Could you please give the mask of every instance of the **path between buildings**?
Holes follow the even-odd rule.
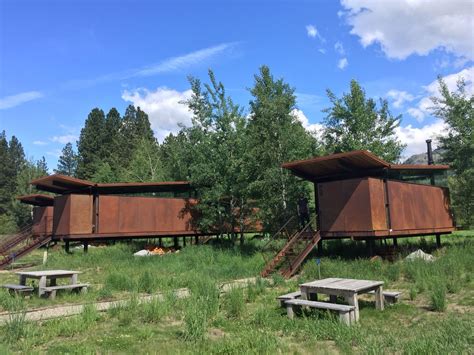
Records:
[[[70,305],[60,305],[52,307],[39,308],[27,310],[25,313],[25,320],[30,321],[38,321],[70,316],[80,314],[83,310],[85,306],[89,304],[94,305],[97,311],[105,311],[119,305],[123,305],[130,301],[130,299],[121,299],[123,300],[106,301],[93,303]],[[252,277],[253,278],[248,278],[230,281],[220,284],[219,288],[222,293],[227,292],[236,287],[241,288],[245,287],[250,283],[255,283],[258,278]],[[145,303],[156,299],[162,301],[165,297],[165,293],[155,293],[157,294],[138,296],[138,303]],[[18,312],[2,312],[0,315],[0,325],[7,323],[13,315],[22,313]],[[174,290],[175,296],[178,298],[187,298],[190,294],[190,290],[186,288]]]

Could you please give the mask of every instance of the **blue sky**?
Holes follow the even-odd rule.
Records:
[[[156,135],[160,140],[170,132],[176,132],[179,123],[189,123],[189,112],[179,103],[189,95],[188,74],[206,80],[208,68],[212,68],[235,101],[247,107],[254,75],[262,64],[269,65],[275,77],[282,77],[296,89],[299,110],[294,112],[309,130],[318,130],[325,114],[320,111],[329,104],[325,93],[327,87],[339,95],[348,90],[349,81],[354,78],[360,82],[369,96],[388,98],[393,112],[403,114],[402,124],[397,134],[408,146],[405,155],[424,151],[424,140],[444,132],[442,123],[429,115],[430,96],[437,95],[435,79],[441,74],[453,89],[459,76],[466,78],[472,93],[474,46],[473,3],[466,0],[438,1],[416,0],[273,1],[122,1],[100,0],[92,1],[0,0],[0,129],[20,138],[28,155],[37,159],[44,155],[51,170],[55,167],[60,150],[69,141],[75,142],[85,119],[92,108],[99,107],[106,111],[115,106],[123,113],[128,103],[138,105],[148,112]]]

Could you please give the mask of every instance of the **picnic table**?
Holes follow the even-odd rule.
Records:
[[[17,275],[19,275],[19,284],[22,286],[26,286],[26,282],[28,278],[33,279],[39,279],[38,288],[38,294],[40,297],[45,294],[50,294],[53,299],[55,295],[57,289],[86,289],[88,286],[88,284],[78,284],[78,276],[81,272],[80,271],[62,270],[46,270],[44,271],[26,271],[16,272]],[[69,278],[70,280],[69,285],[57,285],[57,279],[61,278]]]
[[[376,308],[380,310],[384,309],[383,287],[384,281],[363,280],[336,278],[325,278],[327,279],[318,280],[306,283],[300,284],[301,298],[307,300],[317,300],[317,294],[324,294],[329,295],[331,302],[335,303],[338,296],[344,297],[344,298],[348,304],[355,307],[355,321],[359,321],[359,314],[358,295],[368,293],[375,291],[375,296]]]

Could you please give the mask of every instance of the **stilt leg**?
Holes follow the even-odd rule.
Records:
[[[83,246],[84,253],[87,253],[88,252],[88,248],[89,244],[87,241],[84,241]]]
[[[438,248],[442,247],[441,246],[441,236],[440,234],[436,234],[436,243]]]
[[[398,242],[397,238],[393,238],[393,244],[396,248],[398,246]]]

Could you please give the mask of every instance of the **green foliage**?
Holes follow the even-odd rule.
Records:
[[[318,151],[317,142],[304,128],[295,115],[296,101],[293,88],[282,79],[275,79],[267,66],[262,66],[259,72],[254,78],[254,84],[250,91],[252,95],[250,103],[250,112],[247,130],[248,140],[245,158],[244,170],[250,182],[248,187],[251,197],[256,200],[260,211],[259,216],[269,229],[277,229],[291,215],[296,214],[296,203],[302,192],[308,194],[309,188],[306,183],[302,183],[287,170],[281,167],[282,163],[294,160],[307,158],[315,155]]]
[[[127,181],[149,182],[158,181],[162,181],[165,179],[163,165],[161,161],[158,144],[153,140],[142,138],[138,140],[138,141],[128,166],[124,175],[124,179]]]
[[[446,309],[446,290],[445,286],[441,283],[436,283],[435,285],[434,283],[430,296],[432,309],[435,311],[440,312],[444,312]]]
[[[228,318],[234,318],[236,319],[241,317],[245,309],[245,303],[242,289],[235,287],[230,290],[226,295],[225,300],[225,307],[227,314]]]
[[[76,153],[75,153],[72,145],[69,141],[62,150],[62,154],[59,158],[57,167],[54,171],[55,173],[69,176],[75,176],[77,167],[77,162],[78,158]]]
[[[77,177],[84,179],[90,179],[94,174],[104,155],[104,148],[103,143],[104,139],[107,134],[105,130],[105,116],[103,110],[95,107],[89,114],[85,122],[84,128],[81,131],[78,143],[78,151],[79,159],[77,169]]]
[[[395,136],[395,130],[398,126],[402,116],[393,117],[389,109],[387,100],[381,99],[379,107],[372,98],[367,98],[364,90],[356,80],[352,80],[350,84],[350,93],[343,94],[342,98],[338,98],[333,92],[327,89],[327,94],[333,106],[324,110],[327,114],[325,119],[324,140],[326,151],[330,153],[334,153],[345,152],[355,150],[368,150],[385,160],[389,162],[397,162],[404,147]]]
[[[434,115],[443,120],[447,126],[447,134],[443,135],[439,137],[440,144],[443,151],[443,159],[454,170],[455,176],[449,179],[452,194],[453,204],[459,224],[469,227],[474,221],[474,94],[468,92],[466,83],[462,78],[457,84],[457,89],[451,93],[444,81],[439,77],[439,89],[441,96],[432,98],[434,106],[433,111]]]

